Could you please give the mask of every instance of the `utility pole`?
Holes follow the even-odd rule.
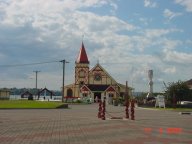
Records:
[[[32,71],[36,73],[36,88],[35,86],[36,90],[36,96],[37,94],[37,76],[40,71]],[[35,96],[35,98],[36,98],[36,97]]]
[[[129,95],[129,94],[128,81],[126,81],[125,96],[125,101],[128,102],[130,98]]]
[[[65,63],[70,63],[64,59],[64,60],[59,61],[63,63],[63,78],[62,91],[62,102],[64,102],[64,87],[65,73]]]

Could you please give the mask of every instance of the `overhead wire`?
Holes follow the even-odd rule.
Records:
[[[16,67],[25,66],[38,65],[49,63],[52,63],[61,62],[61,60],[55,60],[57,61],[53,61],[41,62],[31,63],[17,64],[10,64],[0,65],[0,67]],[[106,63],[99,63],[104,65],[109,64],[130,64],[126,62],[124,63],[117,63],[119,62],[114,63],[108,62],[110,63],[104,62]]]
[[[32,63],[18,64],[2,65],[0,65],[0,67],[16,67],[25,66],[38,65],[49,63],[53,63],[60,62],[60,60],[56,60],[58,61],[52,61],[42,62]]]

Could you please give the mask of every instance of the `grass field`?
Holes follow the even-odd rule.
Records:
[[[16,108],[20,109],[24,109],[27,108],[25,109],[41,108],[48,108],[52,109],[60,107],[62,107],[63,103],[61,102],[56,102],[40,101],[36,101],[20,100],[0,100],[0,109],[15,109],[13,108],[18,109]]]

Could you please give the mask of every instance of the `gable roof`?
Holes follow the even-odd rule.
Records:
[[[25,92],[21,94],[21,98],[28,98],[28,96],[33,96],[33,94],[28,91],[25,91]]]
[[[91,90],[85,85],[84,84],[81,88],[81,91],[85,92],[89,92]]]
[[[79,54],[77,58],[76,63],[84,63],[89,64],[88,58],[86,52],[83,42],[82,43],[81,47],[79,53]]]
[[[102,67],[98,62],[89,72],[90,73],[91,73],[98,67],[109,77],[116,83],[117,83],[118,87],[119,86],[115,79]]]
[[[104,91],[109,92],[114,92],[116,90],[111,86],[110,86]]]
[[[52,95],[54,95],[54,93],[46,88],[43,89],[38,92],[38,95],[40,95],[44,92],[46,91]]]

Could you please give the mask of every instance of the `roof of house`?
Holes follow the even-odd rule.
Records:
[[[45,91],[46,91],[52,95],[56,95],[54,93],[46,88],[43,89],[38,92],[38,95],[40,95]]]
[[[88,87],[91,91],[93,91],[97,92],[98,90],[98,92],[103,91],[104,91],[110,86],[108,85],[97,85],[91,84],[86,86]]]
[[[185,82],[189,85],[192,85],[192,79],[191,79]]]
[[[115,91],[115,89],[111,86],[109,86],[105,91],[109,92],[110,91]]]
[[[90,89],[85,85],[84,84],[81,88],[81,91],[88,92],[86,91],[90,91]]]
[[[89,64],[89,62],[86,52],[83,42],[82,43],[79,54],[76,61],[78,63],[84,63]]]
[[[23,98],[27,96],[33,96],[33,94],[31,92],[27,91],[25,91],[25,92],[21,94],[22,99]]]

